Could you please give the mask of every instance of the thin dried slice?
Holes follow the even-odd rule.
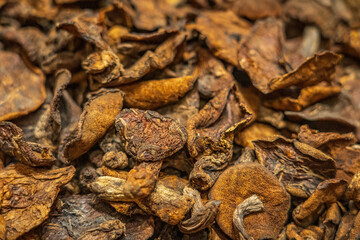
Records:
[[[22,130],[14,124],[10,122],[0,122],[0,150],[6,154],[16,158],[20,162],[27,165],[32,166],[48,166],[53,165],[56,159],[51,152],[51,150],[36,143],[31,143],[24,140],[24,135]]]
[[[192,89],[197,78],[196,73],[193,73],[192,75],[174,78],[165,79],[157,80],[150,80],[138,82],[129,85],[125,85],[119,88],[125,93],[124,102],[125,106],[134,108],[147,109],[155,109],[173,103],[178,102],[179,99],[185,96],[186,93]]]
[[[268,85],[272,78],[286,74],[284,67],[279,64],[283,56],[282,50],[284,39],[283,25],[281,21],[273,18],[267,18],[269,19],[257,21],[252,28],[250,36],[247,38],[241,46],[239,52],[239,58],[238,60],[241,68],[245,70],[249,76],[254,86],[263,93],[267,93],[271,92]]]
[[[317,130],[311,129],[306,125],[304,125],[300,127],[300,131],[297,135],[297,139],[301,142],[305,143],[326,153],[332,152],[331,151],[332,144],[333,145],[342,145],[342,148],[343,147],[355,144],[357,141],[353,133],[341,134],[334,132],[321,132]]]
[[[208,227],[213,223],[218,211],[219,206],[222,202],[218,200],[209,201],[203,204],[200,194],[198,191],[189,187],[184,187],[183,193],[190,196],[194,200],[194,204],[191,210],[191,217],[187,219],[182,220],[178,225],[181,232],[188,234],[192,234],[200,231]]]
[[[343,180],[333,179],[329,179],[319,184],[314,192],[306,201],[295,208],[292,214],[293,218],[297,225],[304,227],[306,227],[312,224],[316,221],[318,217],[321,213],[321,208],[324,208],[324,204],[334,203],[340,199],[344,194],[346,190],[347,186],[347,182]]]
[[[238,66],[238,49],[240,44],[240,40],[245,36],[249,35],[251,26],[249,22],[236,16],[233,11],[204,11],[196,18],[196,22],[187,26],[188,29],[194,29],[199,32],[206,37],[206,42],[208,46],[215,56],[235,66]]]
[[[61,130],[62,126],[62,122],[60,110],[60,104],[67,86],[71,80],[71,73],[66,69],[59,69],[55,74],[55,79],[54,94],[52,99],[47,110],[41,117],[37,123],[34,132],[34,136],[41,142],[45,144],[51,145],[58,140]]]
[[[249,235],[255,239],[259,239],[270,238],[275,239],[278,235],[283,227],[287,218],[290,207],[290,197],[277,178],[261,165],[256,163],[243,163],[228,168],[222,173],[210,191],[209,195],[210,199],[217,200],[221,200],[221,204],[219,208],[219,212],[216,218],[216,222],[220,226],[221,230],[234,239],[238,230],[233,228],[233,215],[236,207],[246,199],[255,194],[262,202],[264,206],[264,211],[248,215],[244,217],[244,223],[245,229]]]
[[[101,89],[92,96],[85,105],[76,128],[72,131],[68,133],[67,137],[60,143],[59,154],[60,160],[67,163],[79,157],[85,153],[99,140],[103,137],[110,126],[114,124],[116,116],[119,114],[122,108],[123,100],[123,93],[116,89]]]
[[[153,51],[148,51],[130,67],[123,70],[120,77],[114,79],[106,84],[95,83],[90,75],[90,87],[95,89],[101,86],[117,86],[122,85],[127,83],[131,83],[138,80],[154,70],[163,69],[173,62],[180,52],[183,46],[187,37],[187,33],[181,32],[177,34],[168,38]],[[90,61],[89,58],[86,62],[86,69],[92,69],[94,64],[95,65],[99,64],[95,61]],[[118,64],[110,62],[106,64],[114,66]],[[116,68],[111,71],[118,71]],[[118,60],[114,57],[113,61]]]
[[[344,177],[345,180],[350,180],[355,173],[360,170],[360,149],[355,148],[350,146],[358,142],[353,133],[341,134],[333,132],[319,132],[319,131],[310,129],[306,126],[301,126],[300,130],[298,134],[297,139],[302,142],[310,145],[322,151],[332,157],[336,161],[337,165],[337,177]]]
[[[6,239],[13,240],[37,226],[47,219],[50,209],[60,190],[60,187],[69,182],[75,173],[75,168],[72,166],[52,170],[44,169],[35,169],[22,164],[13,164],[8,166],[0,172],[0,213],[5,220],[6,224]]]
[[[110,207],[103,203],[96,203],[93,194],[88,194],[86,195],[74,195],[62,198],[58,200],[53,211],[51,213],[49,218],[45,223],[42,230],[42,239],[50,240],[53,239],[110,239],[114,240],[120,238],[125,232],[125,225],[121,220],[117,219],[118,217]]]
[[[336,231],[341,220],[341,211],[337,203],[331,203],[329,208],[327,210],[319,220],[323,222],[319,224],[324,228],[324,239],[333,239],[335,235]]]
[[[278,131],[274,128],[268,125],[256,122],[248,127],[240,131],[235,132],[234,140],[236,144],[237,144],[244,147],[254,148],[252,141],[258,140],[261,139],[266,139],[267,137],[271,137],[276,135],[280,135],[280,132]]]
[[[71,33],[77,37],[81,38],[88,42],[94,44],[98,48],[102,50],[106,50],[110,48],[108,44],[103,40],[101,35],[102,29],[98,24],[97,16],[88,12],[74,17],[75,18],[65,20],[56,24],[57,28],[66,30]]]
[[[322,81],[330,81],[332,76],[335,71],[335,67],[339,62],[341,60],[342,56],[330,51],[325,51],[323,52],[317,53],[313,56],[308,58],[295,69],[291,71],[280,77],[275,77],[271,79],[268,85],[271,91],[282,89],[294,85],[298,86],[303,87],[315,84]]]
[[[257,158],[260,163],[271,171],[285,185],[287,190],[294,196],[303,197],[308,197],[314,192],[318,184],[324,180],[335,177],[336,171],[335,161],[329,156],[309,145],[294,140],[290,140],[280,136],[276,136],[267,140],[258,140],[253,142]]]
[[[40,70],[32,66],[28,66],[16,53],[4,51],[0,51],[0,59],[2,63],[0,66],[0,77],[1,81],[0,86],[0,121],[8,120],[11,119],[26,115],[40,107],[40,106],[44,101],[46,97],[45,86],[45,76]]]
[[[343,129],[347,130],[352,127],[355,131],[355,136],[360,139],[360,115],[355,104],[350,97],[344,94],[340,94],[339,96],[317,103],[299,112],[286,111],[285,114],[289,119],[295,121],[304,120],[312,122],[318,122],[325,123],[331,129]]]
[[[38,65],[53,54],[55,49],[52,48],[52,46],[47,45],[47,36],[37,28],[33,27],[17,28],[19,27],[10,26],[12,27],[6,27],[0,28],[0,39],[5,42],[15,43],[19,45],[25,53],[29,60],[34,63]],[[41,51],[38,50],[41,49]]]
[[[252,82],[256,88],[265,94],[294,85],[302,87],[312,85],[321,81],[330,81],[332,75],[335,71],[335,67],[341,58],[341,56],[329,51],[319,53],[307,59],[293,70],[289,72],[285,71],[283,46],[284,42],[283,24],[278,20],[270,18],[265,20],[259,21],[253,26],[252,33],[239,50],[239,61],[240,65],[248,74]]]
[[[186,130],[176,121],[170,118],[165,117],[153,111],[146,111],[135,109],[125,109],[117,116],[115,124],[116,129],[121,140],[121,143],[127,154],[139,161],[158,161],[170,156],[180,150],[185,144],[187,135]]]
[[[270,107],[278,110],[299,111],[310,105],[319,101],[338,94],[340,93],[341,89],[339,86],[331,86],[320,83],[314,86],[310,86],[300,89],[298,95],[293,97],[291,92],[287,94],[283,92],[278,94],[277,96],[272,96],[264,101],[264,106]]]
[[[179,29],[170,27],[168,28],[163,28],[159,29],[155,32],[147,33],[126,33],[122,35],[121,34],[120,41],[123,42],[136,42],[155,43],[159,43],[165,40],[165,39],[173,34],[178,33]]]

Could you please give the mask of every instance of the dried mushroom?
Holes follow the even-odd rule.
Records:
[[[308,197],[314,192],[318,184],[324,180],[335,177],[336,171],[335,161],[329,156],[309,145],[296,141],[287,139],[283,137],[277,136],[271,139],[254,141],[255,151],[257,157],[260,163],[271,171],[285,185],[287,190],[294,196],[303,197]]]
[[[234,240],[239,230],[233,227],[232,221],[234,212],[238,205],[253,195],[255,195],[260,199],[264,206],[264,211],[250,214],[244,217],[244,228],[251,237],[255,239],[270,238],[276,238],[287,219],[288,211],[290,207],[290,197],[277,178],[264,167],[257,163],[243,163],[227,168],[221,175],[210,191],[209,195],[210,199],[222,200],[219,208],[219,212],[216,218],[216,222],[225,233]]]
[[[25,115],[39,108],[46,98],[45,85],[44,87],[45,77],[41,70],[25,62],[15,53],[7,51],[0,51],[0,59],[2,59],[2,63],[0,69],[0,80],[1,78],[0,93],[1,97],[0,104],[0,120],[2,121],[11,119]]]
[[[70,131],[61,144],[59,151],[60,159],[64,162],[69,162],[77,158],[88,151],[98,140],[104,136],[108,128],[115,122],[115,118],[122,109],[123,99],[123,94],[121,91],[114,89],[107,90],[103,89],[93,95],[86,104],[75,129],[71,133]],[[111,105],[107,104],[111,101]]]
[[[74,175],[76,169],[72,166],[52,170],[42,169],[35,169],[22,164],[11,164],[0,172],[0,179],[1,191],[0,198],[1,202],[0,209],[0,215],[4,218],[6,225],[6,239],[16,239],[33,228],[39,226],[47,218],[51,208],[60,190],[60,187],[69,182]]]
[[[0,0],[0,239],[38,240],[43,239],[196,240],[262,240],[266,239],[289,240],[354,240],[360,238],[360,28],[360,0],[35,0]]]

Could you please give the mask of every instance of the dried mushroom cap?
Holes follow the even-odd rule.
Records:
[[[35,227],[39,226],[43,221],[47,219],[50,209],[56,198],[60,190],[60,188],[71,180],[75,173],[75,168],[72,166],[52,170],[44,169],[35,169],[22,164],[13,164],[8,166],[0,172],[0,213],[5,220],[6,224],[6,239],[14,240]]]
[[[0,150],[9,155],[16,158],[20,162],[27,165],[32,166],[49,166],[53,164],[56,160],[49,148],[41,146],[40,144],[28,142],[24,141],[24,135],[22,130],[14,124],[10,122],[0,122]]]
[[[263,202],[264,208],[264,212],[254,213],[244,217],[244,223],[245,229],[249,235],[255,239],[271,238],[275,239],[281,230],[287,218],[290,205],[290,196],[275,176],[271,174],[268,170],[259,164],[255,163],[243,163],[228,168],[222,173],[210,191],[209,194],[210,199],[217,200],[221,200],[221,204],[219,208],[219,212],[216,218],[216,222],[220,226],[221,230],[233,239],[235,238],[237,231],[233,226],[232,218],[236,207],[246,199],[255,194]]]
[[[318,217],[321,213],[321,208],[323,208],[325,204],[333,203],[339,200],[344,194],[347,187],[347,182],[343,180],[333,179],[328,179],[319,184],[316,189],[314,193],[303,203],[296,207],[293,212],[293,218],[296,223],[301,226],[306,227],[310,225],[315,222]]]
[[[97,203],[94,199],[94,194],[88,194],[86,195],[75,195],[59,199],[56,204],[54,209],[53,209],[49,218],[45,223],[42,232],[42,238],[47,240],[54,239],[111,239],[113,240],[118,239],[125,233],[125,225],[121,220],[117,219],[119,216],[113,213],[112,208],[103,203]]]
[[[280,4],[281,1],[277,0],[252,0],[254,1],[241,0],[233,1],[229,0],[231,1],[225,1],[225,6],[228,5],[230,6],[226,6],[239,16],[244,17],[251,19],[261,19],[266,17],[273,16],[271,17],[277,16],[281,13],[282,9],[281,5]]]
[[[28,66],[16,53],[4,51],[0,51],[0,58],[2,63],[0,67],[0,77],[1,81],[0,88],[0,121],[2,121],[11,119],[26,115],[40,107],[40,106],[44,101],[46,97],[45,86],[45,76],[40,70],[32,66]]]
[[[274,173],[285,186],[288,191],[294,196],[303,197],[307,197],[314,192],[318,184],[324,180],[335,177],[336,171],[335,161],[329,156],[309,145],[294,140],[290,140],[280,136],[275,136],[266,140],[258,140],[253,142],[256,155],[260,163]]]
[[[68,133],[67,137],[61,142],[59,150],[59,156],[61,161],[68,163],[84,154],[98,141],[103,137],[108,129],[115,121],[116,116],[118,115],[122,108],[123,100],[123,93],[116,89],[101,89],[92,96],[86,104],[74,131]]]
[[[117,116],[115,124],[118,134],[121,139],[121,143],[127,154],[139,161],[158,161],[170,156],[180,150],[185,144],[187,135],[186,130],[176,121],[170,118],[165,117],[153,111],[146,111],[135,109],[125,109]]]

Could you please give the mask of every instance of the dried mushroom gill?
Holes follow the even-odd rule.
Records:
[[[66,0],[0,0],[0,240],[108,239],[117,240],[300,240],[353,240],[360,239],[360,6],[359,0]]]

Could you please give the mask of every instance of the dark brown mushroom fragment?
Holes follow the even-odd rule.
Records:
[[[72,166],[52,170],[44,169],[35,169],[22,164],[13,164],[8,166],[0,172],[0,209],[0,213],[6,223],[6,239],[12,240],[16,239],[33,228],[38,226],[47,219],[52,206],[60,190],[60,187],[69,182],[74,175],[76,169]]]

